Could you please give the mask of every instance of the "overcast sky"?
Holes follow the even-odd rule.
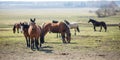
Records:
[[[0,0],[1,1],[120,1],[118,0]]]

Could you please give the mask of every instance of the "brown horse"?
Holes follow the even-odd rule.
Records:
[[[38,40],[40,36],[41,31],[41,27],[36,25],[35,21],[35,17],[34,20],[30,19],[31,20],[30,25],[28,31],[29,37],[30,35],[31,43],[31,48],[33,51],[34,47],[34,43],[35,41],[35,45],[37,49],[38,50],[39,50],[38,46],[39,44]],[[41,40],[40,42],[40,48],[41,46]]]
[[[44,41],[44,37],[47,33],[47,32],[51,31],[49,32],[57,33],[61,33],[63,43],[70,43],[71,37],[71,35],[69,27],[63,22],[60,22],[56,23],[45,23],[43,27],[42,26],[41,38],[40,36],[41,41],[45,42]],[[66,33],[66,37],[65,36]],[[66,38],[66,40],[64,39]]]
[[[13,33],[15,33],[16,32],[16,28],[17,29],[17,33],[19,33],[20,25],[20,23],[15,23],[13,27]]]
[[[22,22],[24,23],[20,23],[22,32],[23,32],[25,39],[26,39],[27,47],[30,47],[30,37],[28,33],[28,30],[29,26],[27,22]]]

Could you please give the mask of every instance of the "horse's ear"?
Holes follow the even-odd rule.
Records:
[[[30,21],[32,22],[33,21],[30,17]]]
[[[34,23],[36,19],[34,17]]]

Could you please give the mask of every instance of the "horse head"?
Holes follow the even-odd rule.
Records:
[[[20,23],[21,27],[20,25],[21,34],[24,30],[28,30],[29,26],[27,22]]]
[[[91,22],[91,17],[88,22],[88,23]]]
[[[69,31],[67,34],[66,40],[67,38],[68,43],[70,43],[71,39],[71,33]]]

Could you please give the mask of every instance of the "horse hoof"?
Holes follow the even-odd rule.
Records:
[[[35,49],[30,49],[33,51],[35,51]]]
[[[37,48],[37,51],[39,51],[39,48]]]

